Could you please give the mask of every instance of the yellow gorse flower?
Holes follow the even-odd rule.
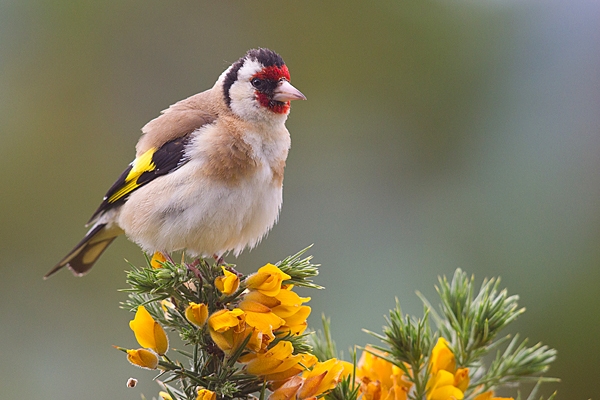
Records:
[[[163,267],[162,263],[166,262],[167,260],[165,256],[160,252],[155,252],[150,262],[152,268],[156,269],[161,268]]]
[[[294,364],[289,368],[279,372],[276,372],[265,375],[265,379],[271,382],[274,388],[279,386],[288,379],[301,373],[312,366],[318,362],[316,356],[306,353],[301,353],[297,355],[300,357],[293,360],[298,360],[298,362]]]
[[[282,384],[279,385],[269,397],[268,400],[288,400],[292,399],[299,400],[303,400],[314,399],[332,389],[337,385],[344,375],[347,363],[334,358],[323,362],[315,363],[312,369],[304,371],[302,375],[293,375]]]
[[[168,349],[168,339],[164,330],[151,316],[144,306],[140,305],[137,310],[134,318],[129,324],[135,335],[136,339],[141,346],[153,350],[160,355],[162,355],[166,353]]]
[[[238,308],[231,310],[223,309],[225,310],[220,310],[214,313],[209,317],[208,321],[210,329],[215,332],[222,333],[232,329],[237,330],[243,329],[243,325],[245,320],[245,315],[244,311]]]
[[[277,296],[281,289],[281,285],[283,281],[291,279],[291,276],[281,271],[279,268],[272,264],[267,264],[260,268],[257,272],[246,279],[246,288],[257,290],[263,294],[273,297]]]
[[[173,400],[173,399],[170,394],[166,392],[161,391],[157,393],[160,396],[161,400]]]
[[[212,314],[208,319],[209,332],[212,339],[215,343],[224,353],[228,355],[236,349],[245,339],[249,335],[254,335],[254,338],[250,338],[252,343],[259,341],[258,334],[253,332],[252,329],[248,330],[245,323],[246,316],[243,310],[236,308],[232,310],[220,310]]]
[[[246,348],[254,352],[265,352],[269,344],[274,340],[276,335],[290,333],[294,335],[300,335],[306,328],[307,324],[306,320],[311,311],[310,307],[301,305],[311,298],[303,298],[291,291],[292,285],[282,286],[282,282],[291,278],[277,267],[270,263],[259,269],[257,273],[249,277],[245,282],[249,290],[241,296],[238,308],[231,310],[220,310],[208,317],[209,332],[216,345],[228,355],[232,353],[249,336],[251,336]],[[226,280],[228,276],[237,276],[224,269],[223,289],[227,290]],[[248,357],[253,358],[254,354],[249,354]]]
[[[311,306],[302,306],[298,308],[296,313],[284,319],[285,323],[280,329],[280,331],[285,332],[289,332],[294,335],[299,335],[303,333],[306,329],[308,325],[307,319],[311,312]]]
[[[442,337],[440,337],[437,342],[432,351],[430,361],[431,368],[431,372],[434,376],[439,370],[445,370],[453,373],[456,369],[456,363],[454,355],[450,349],[446,340]]]
[[[297,313],[302,304],[307,302],[312,299],[309,297],[301,297],[296,293],[292,291],[293,285],[284,285],[278,295],[273,297],[278,301],[277,305],[273,307],[273,311],[279,316],[284,319],[289,317]]]
[[[309,301],[311,297],[300,297],[299,295],[292,291],[293,285],[287,285],[282,287],[282,289],[275,298],[280,304],[273,308],[273,312],[280,317],[284,319],[285,322],[280,329],[280,331],[289,332],[294,335],[299,335],[303,333],[307,327],[307,319],[311,311],[311,307],[302,304]]]
[[[257,353],[248,363],[247,361],[246,369],[249,374],[260,376],[267,376],[285,371],[297,365],[301,360],[301,355],[293,355],[293,346],[291,342],[287,341],[281,341],[264,353]]]
[[[357,364],[356,377],[361,385],[360,391],[364,400],[406,400],[408,392],[412,385],[403,374],[402,370],[381,357],[387,356],[387,354],[376,350],[368,345]]]
[[[127,356],[128,361],[132,364],[146,369],[157,369],[159,360],[157,355],[153,351],[145,349],[138,349],[136,350],[126,350]]]
[[[294,285],[282,283],[292,278],[273,264],[266,264],[244,282],[248,290],[225,307],[235,304],[237,308],[224,308],[209,315],[209,308],[207,304],[190,301],[184,312],[185,318],[199,329],[207,325],[209,335],[213,341],[228,357],[244,343],[246,352],[236,360],[245,365],[245,371],[264,380],[274,392],[269,399],[313,400],[335,387],[343,376],[350,374],[353,368],[351,364],[333,359],[320,363],[313,354],[305,353],[295,354],[291,341],[282,340],[269,348],[276,336],[300,335],[306,328],[311,308],[303,304],[309,301],[310,297],[301,297],[292,291]],[[127,351],[130,362],[145,368],[156,369],[159,365],[159,356],[167,352],[168,340],[162,327],[152,317],[144,306],[139,306],[130,325],[138,341],[145,349]],[[237,293],[240,284],[238,276],[222,267],[223,275],[216,278],[214,282],[215,288],[225,295]],[[216,400],[216,394],[208,389],[199,388],[197,400]],[[160,305],[167,316],[170,308],[177,308],[172,302],[165,300]]]
[[[160,391],[158,394],[162,400],[173,400],[171,396],[167,393],[163,391]]]
[[[344,364],[336,359],[333,358],[326,361],[317,363],[310,371],[306,371],[302,374],[302,378],[305,380],[301,388],[298,393],[298,398],[305,398],[317,396],[326,392],[334,388],[340,381],[344,368]]]
[[[198,393],[196,400],[216,400],[216,393],[207,389],[203,388],[199,388],[197,393]]]
[[[429,389],[427,395],[427,400],[462,400],[464,397],[464,393],[454,385],[454,375],[446,370],[439,370],[436,374],[431,376],[428,383]]]
[[[216,288],[221,292],[226,295],[230,295],[236,292],[239,287],[240,281],[239,277],[235,274],[227,270],[225,266],[221,266],[224,275],[216,278],[214,283]]]
[[[270,308],[261,303],[247,299],[245,299],[238,305],[246,313],[246,324],[258,329],[261,333],[273,336],[273,331],[282,326],[285,322],[284,320],[272,312]]]
[[[444,338],[440,337],[437,342],[432,351],[429,363],[431,373],[429,381],[427,383],[427,400],[460,400],[464,398],[464,393],[467,389],[470,383],[469,372],[468,368],[456,368],[456,360],[454,355],[450,349],[447,342]]]
[[[273,392],[268,398],[268,400],[290,400],[295,399],[298,391],[302,385],[304,381],[301,376],[293,376],[285,382],[285,383],[275,390]]]
[[[191,302],[185,311],[185,315],[188,320],[193,324],[199,327],[204,326],[208,318],[208,306],[203,303],[198,304],[193,302]]]
[[[461,368],[457,369],[454,375],[454,386],[460,389],[463,393],[468,389],[470,381],[469,372],[468,368]]]

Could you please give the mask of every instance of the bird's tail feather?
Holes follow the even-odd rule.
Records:
[[[99,224],[94,226],[78,244],[51,270],[43,277],[46,279],[56,272],[66,266],[77,276],[81,276],[88,272],[107,247],[109,246],[116,237],[123,232],[119,229],[107,229],[105,224]]]

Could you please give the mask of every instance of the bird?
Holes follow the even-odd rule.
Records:
[[[280,55],[265,47],[250,50],[221,74],[212,88],[173,104],[144,126],[136,148],[135,158],[108,190],[101,203],[86,225],[90,228],[82,240],[45,275],[45,279],[66,266],[78,277],[86,274],[114,239],[123,234],[149,254],[158,252],[164,254],[181,250],[191,256],[221,258],[232,251],[236,257],[245,249],[255,247],[276,223],[281,209],[284,170],[291,143],[290,135],[285,125],[292,100],[306,100],[305,96],[291,84],[288,68]]]

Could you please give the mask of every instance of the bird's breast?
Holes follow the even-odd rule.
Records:
[[[189,146],[188,151],[190,159],[200,160],[202,165],[198,174],[234,187],[242,182],[252,180],[258,175],[267,178],[273,185],[282,186],[284,170],[290,144],[289,134],[285,126],[260,129],[245,126],[239,127],[234,124],[228,124],[224,122],[217,122],[198,131]]]

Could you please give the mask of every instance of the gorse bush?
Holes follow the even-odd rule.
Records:
[[[391,310],[381,333],[370,332],[380,343],[363,347],[360,359],[353,350],[350,360],[341,360],[330,331],[328,319],[323,318],[323,331],[307,330],[307,318],[310,314],[309,297],[300,297],[293,289],[298,286],[323,289],[313,281],[319,267],[311,262],[311,257],[303,257],[305,250],[274,264],[266,264],[248,276],[236,272],[234,265],[210,263],[205,260],[177,263],[156,255],[142,268],[133,267],[127,274],[128,299],[122,306],[136,314],[130,324],[140,349],[117,348],[125,352],[129,361],[136,366],[157,371],[156,380],[161,387],[159,395],[162,399],[183,400],[243,399],[300,400],[323,398],[327,400],[450,400],[457,399],[492,400],[498,389],[528,381],[538,382],[528,399],[537,399],[536,391],[541,383],[557,379],[543,377],[557,353],[543,344],[528,345],[527,341],[501,334],[502,330],[525,311],[518,306],[518,297],[499,289],[500,279],[486,279],[477,291],[473,279],[458,269],[451,280],[440,278],[437,289],[441,302],[437,310],[424,297],[424,315],[420,318],[403,314],[399,303]],[[168,335],[178,335],[185,345],[183,349],[170,349]]]

